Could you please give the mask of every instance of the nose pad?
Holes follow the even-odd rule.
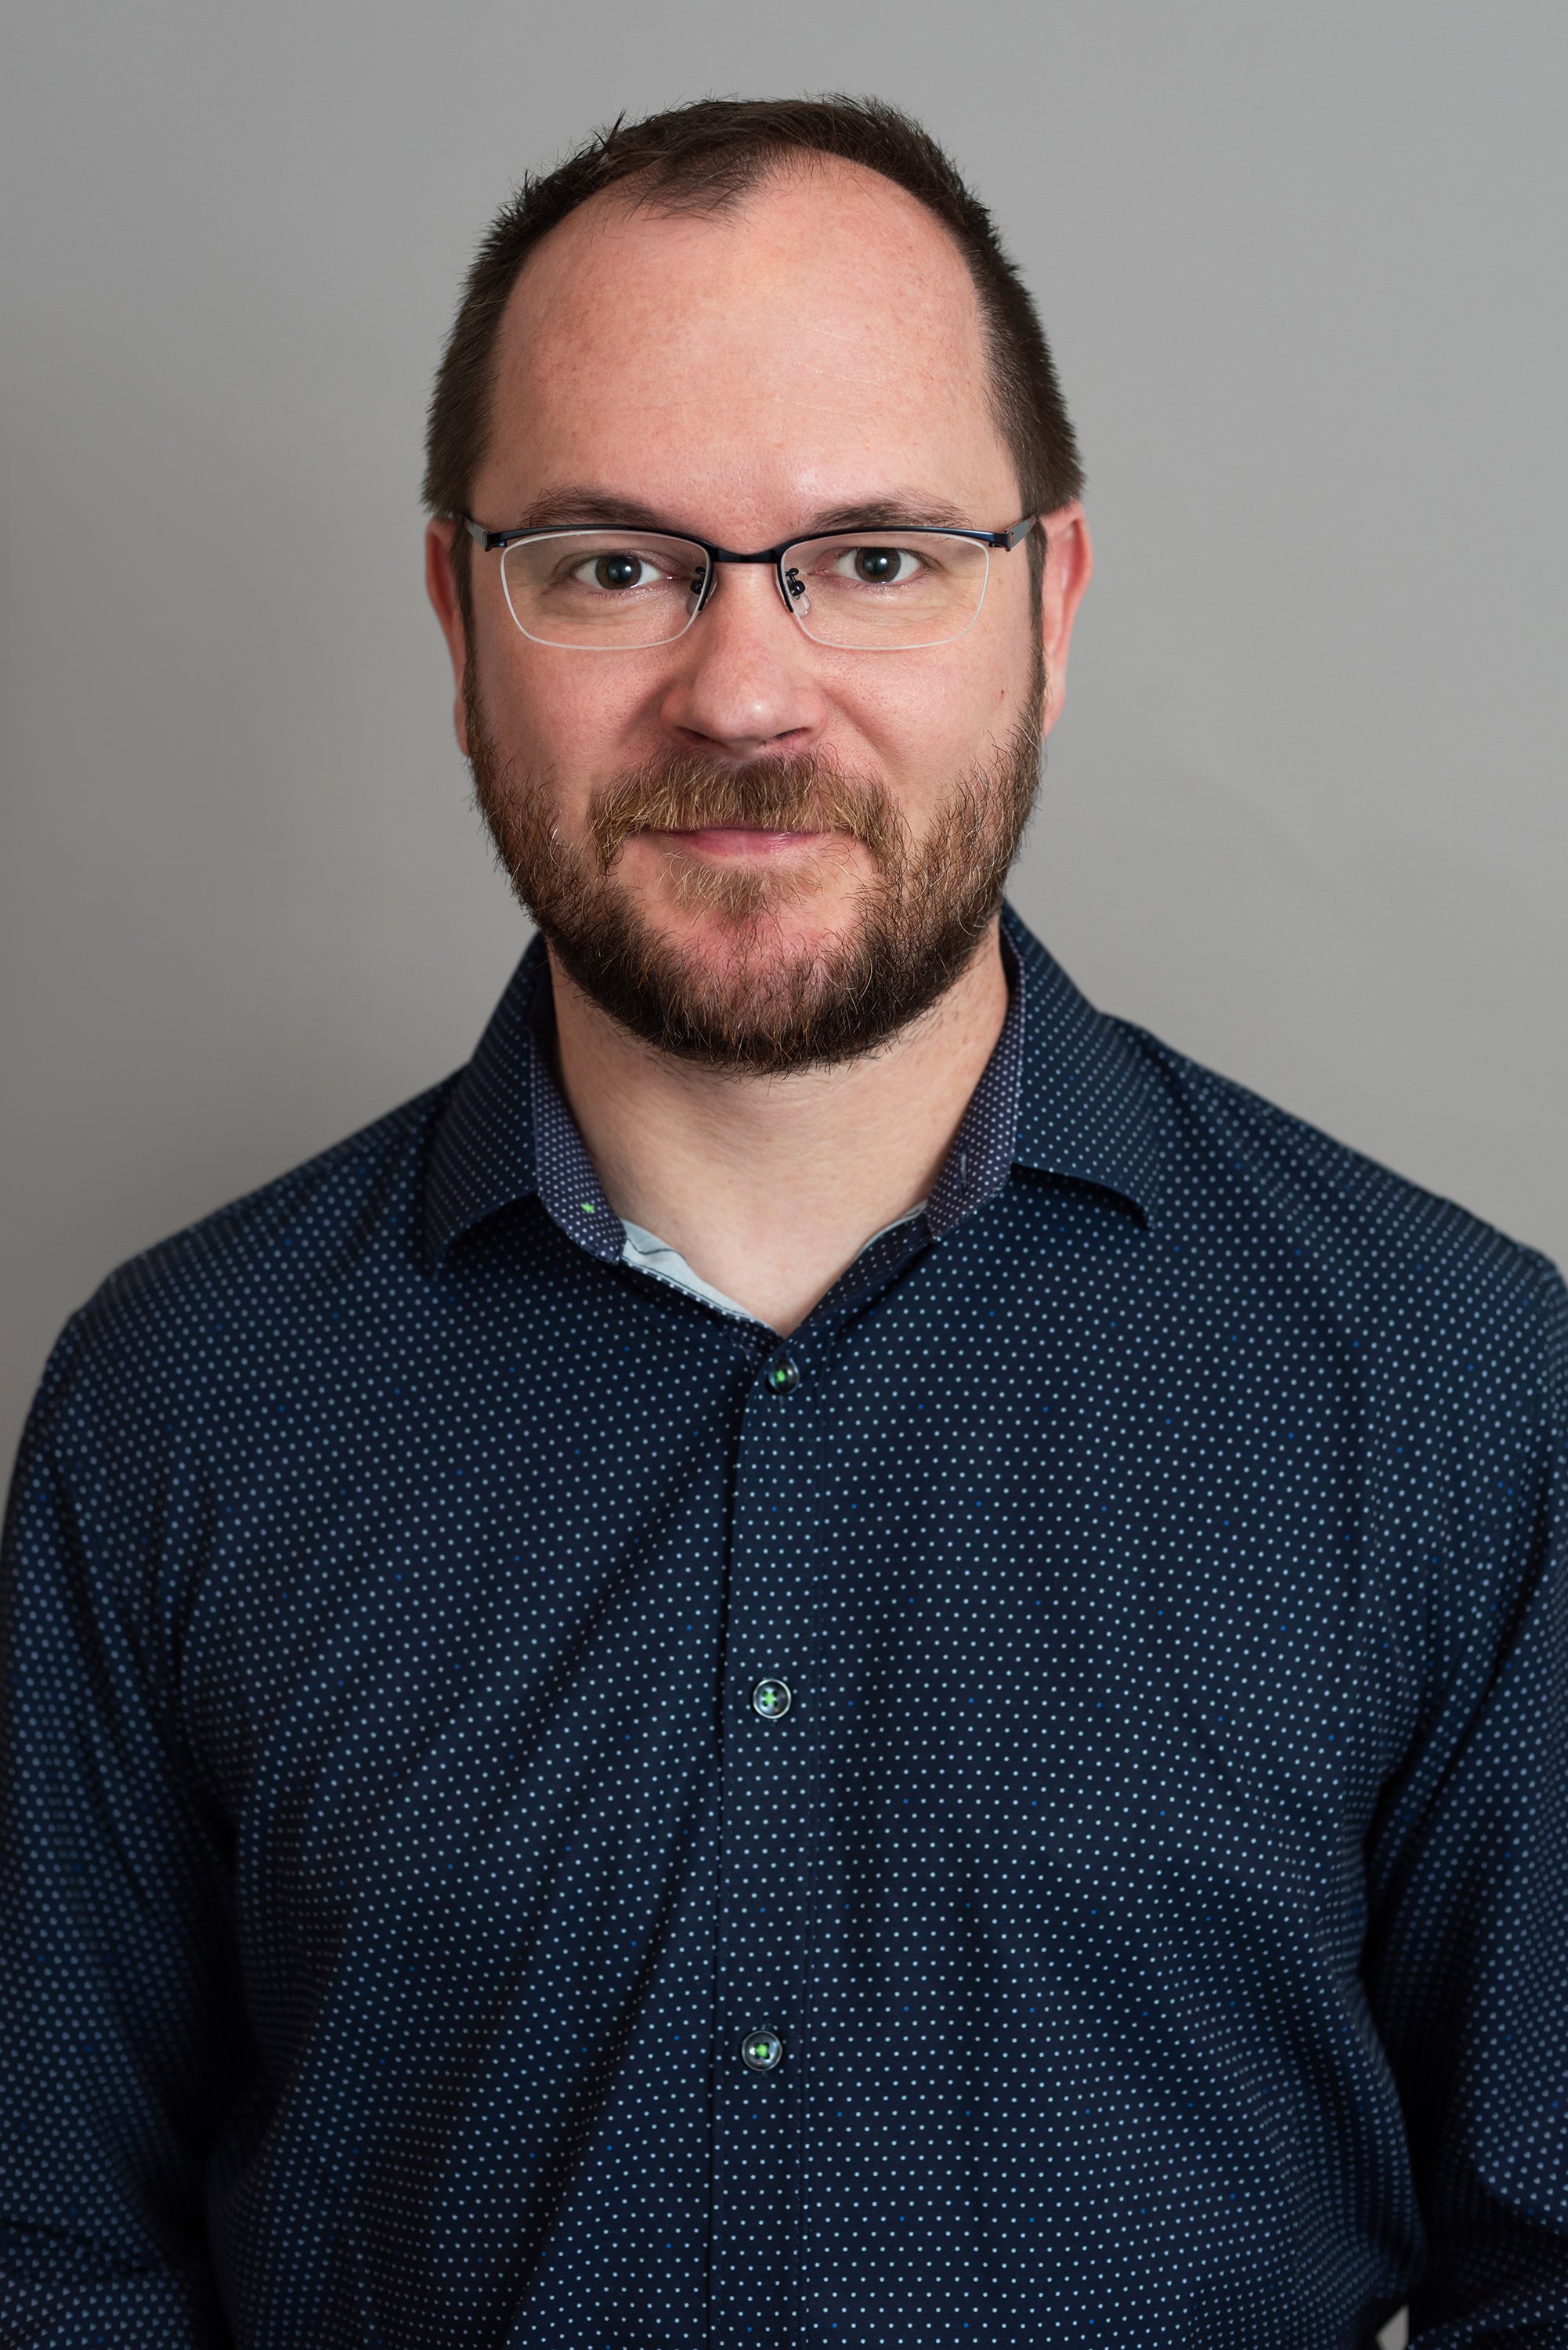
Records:
[[[711,598],[716,580],[716,569],[711,565],[706,565],[689,582],[687,619],[689,622],[700,614]]]
[[[792,567],[780,572],[781,589],[787,609],[802,618],[809,614],[811,608],[810,598],[798,569]]]

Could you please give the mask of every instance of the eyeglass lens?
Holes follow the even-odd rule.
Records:
[[[502,551],[503,585],[513,617],[522,632],[537,642],[575,649],[632,650],[662,645],[681,635],[701,608],[709,559],[697,544],[657,534],[584,530],[514,541]],[[844,535],[804,540],[787,550],[780,566],[792,610],[808,636],[827,646],[867,650],[913,650],[949,642],[967,631],[981,609],[988,577],[989,551],[976,541],[901,529],[883,536]]]

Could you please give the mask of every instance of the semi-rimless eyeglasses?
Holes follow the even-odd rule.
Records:
[[[744,553],[694,538],[622,525],[493,531],[465,515],[456,517],[483,552],[500,552],[503,591],[517,629],[532,641],[566,650],[630,650],[666,645],[681,636],[709,604],[722,564],[770,565],[784,605],[807,636],[826,647],[881,651],[922,650],[952,642],[974,625],[984,598],[992,552],[1010,553],[1026,538],[1040,518],[1028,515],[999,532],[952,526],[868,526]]]

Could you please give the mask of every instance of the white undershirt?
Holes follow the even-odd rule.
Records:
[[[750,1321],[759,1319],[740,1304],[696,1274],[680,1253],[648,1230],[621,1218],[625,1236],[621,1261],[700,1298],[726,1314]],[[859,1254],[890,1231],[920,1216],[927,1203],[925,1200],[867,1238]]]

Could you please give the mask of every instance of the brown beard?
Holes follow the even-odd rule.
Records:
[[[463,686],[470,755],[479,802],[513,887],[567,973],[589,999],[632,1033],[665,1052],[722,1071],[773,1075],[842,1062],[875,1049],[938,1001],[970,963],[993,917],[1039,786],[1039,692],[1033,693],[1006,748],[954,783],[926,841],[915,847],[890,794],[819,754],[737,764],[677,754],[625,775],[597,795],[589,810],[590,847],[567,844],[555,829],[545,779],[524,775],[499,754],[484,723],[470,669]],[[823,886],[821,868],[775,877],[758,868],[732,874],[682,858],[674,863],[677,902],[709,906],[729,928],[732,948],[720,972],[696,966],[677,943],[659,938],[614,873],[620,848],[630,834],[731,825],[824,832],[867,850],[874,870],[855,890],[855,918],[808,948],[786,943],[775,916]]]

